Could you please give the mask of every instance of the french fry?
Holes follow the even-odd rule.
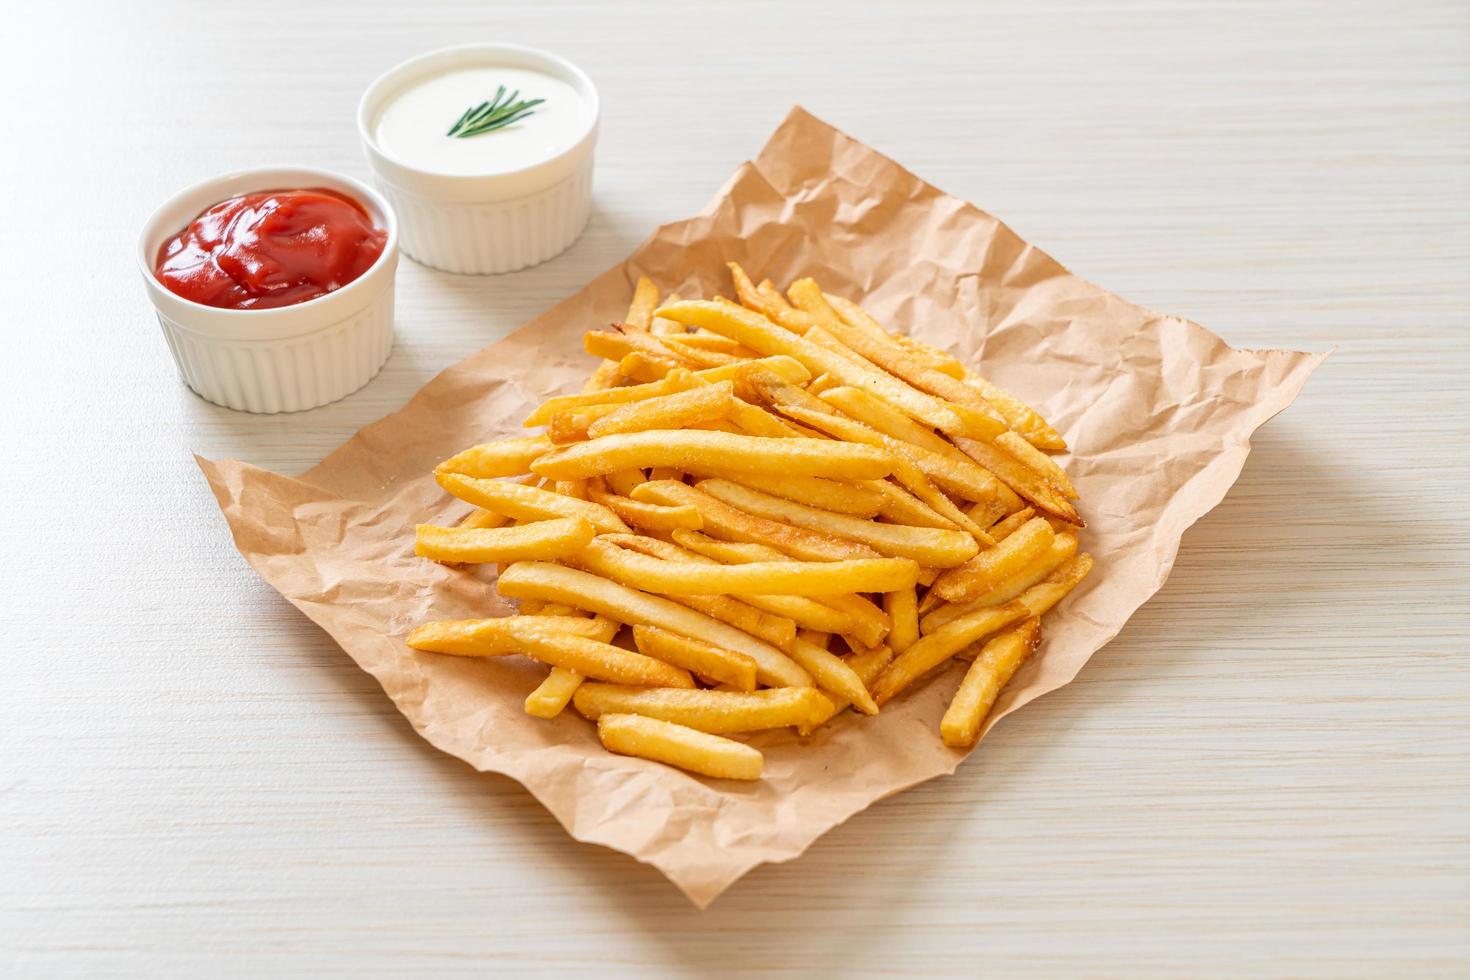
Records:
[[[847,666],[852,669],[865,686],[869,686],[894,657],[893,650],[884,644],[855,652],[846,659]],[[834,699],[829,696],[831,709],[806,726],[798,726],[798,734],[807,735],[850,706],[845,700]]]
[[[578,712],[594,722],[605,714],[634,714],[682,725],[711,734],[730,734],[801,725],[810,722],[831,702],[814,687],[778,688],[748,692],[700,690],[648,689],[597,683],[584,683],[575,695],[573,703]]]
[[[590,543],[597,532],[589,521],[579,517],[553,520],[511,527],[493,528],[452,528],[421,524],[416,527],[415,555],[436,561],[464,563],[493,563],[532,559],[549,560],[574,555]]]
[[[556,667],[562,667],[589,677],[616,683],[652,687],[691,688],[695,685],[688,673],[657,660],[579,635],[560,627],[563,621],[552,617],[518,616],[499,619],[426,624],[415,629],[407,639],[408,646],[422,651],[453,655],[482,657],[521,653]],[[573,617],[572,622],[579,624],[593,622]]]
[[[1030,522],[1036,515],[1035,509],[1028,506],[1021,509],[1002,518],[989,527],[988,531],[994,540],[998,543],[1004,540],[1021,527]]]
[[[1028,589],[1018,598],[999,606],[979,609],[958,618],[932,633],[924,636],[890,664],[874,683],[873,692],[876,702],[881,706],[921,677],[976,641],[1029,617],[1040,617],[1076,586],[1092,568],[1091,556],[1083,554],[1064,564],[1042,582]]]
[[[668,465],[689,473],[709,476],[747,472],[822,477],[840,480],[876,479],[888,475],[894,464],[888,452],[866,445],[835,444],[824,440],[797,438],[776,440],[711,431],[683,430],[634,432],[607,436],[547,451],[531,464],[531,470],[544,478],[561,479],[585,478],[623,469]]]
[[[646,330],[651,326],[654,309],[658,306],[659,292],[650,279],[641,276],[636,283],[634,295],[624,322],[637,329]]]
[[[635,350],[622,357],[617,363],[619,375],[637,385],[656,382],[679,370],[687,370],[686,366],[670,354],[666,356]]]
[[[1003,450],[993,444],[961,437],[955,439],[955,444],[984,468],[992,473],[1021,497],[1032,503],[1035,507],[1078,527],[1084,527],[1085,523],[1062,491],[1040,474],[1019,462]]]
[[[772,476],[755,473],[743,473],[730,479],[740,485],[779,497],[853,517],[876,517],[886,499],[875,480],[866,480],[860,483],[845,483],[808,476]]]
[[[476,506],[472,511],[461,520],[457,527],[464,529],[485,529],[502,527],[511,520],[508,516]]]
[[[942,402],[885,373],[870,369],[851,359],[841,356],[773,323],[764,316],[737,306],[703,301],[685,301],[662,307],[657,314],[689,325],[703,327],[726,336],[767,356],[784,355],[794,358],[815,375],[825,373],[840,379],[847,384],[873,391],[904,411],[949,434],[972,434],[986,439],[987,432],[972,430],[960,416]]]
[[[952,529],[958,526],[942,516],[901,486],[887,481],[873,481],[884,497],[879,513],[880,517],[892,523],[947,529]]]
[[[521,521],[540,521],[561,518],[580,518],[590,522],[597,531],[607,533],[627,532],[629,528],[614,512],[601,504],[518,483],[471,477],[456,473],[436,473],[436,480],[443,489],[463,500]]]
[[[1032,617],[998,635],[987,642],[968,670],[958,690],[941,720],[940,731],[943,742],[951,747],[966,748],[978,741],[980,729],[998,694],[1026,658],[1036,649],[1040,641],[1040,620]]]
[[[850,703],[864,714],[873,715],[878,713],[879,709],[861,679],[848,664],[819,645],[797,638],[787,649],[788,654],[811,674],[819,687],[830,695]]]
[[[678,353],[650,332],[623,323],[613,325],[615,329],[608,331],[588,331],[583,335],[584,349],[589,355],[620,361],[631,354],[636,353],[669,361],[680,367],[692,369],[701,366]]]
[[[530,467],[533,461],[553,449],[550,440],[542,436],[503,439],[497,442],[479,445],[463,451],[440,463],[435,469],[436,474],[453,473],[476,478],[491,478],[523,475],[531,472]]]
[[[576,671],[561,667],[553,667],[545,679],[527,697],[524,703],[524,710],[532,716],[549,719],[556,717],[562,712],[584,680],[584,676]]]
[[[588,495],[591,500],[607,508],[627,523],[645,530],[657,532],[667,532],[679,529],[699,531],[703,526],[703,519],[697,508],[688,505],[668,506],[643,502],[610,493],[595,481],[588,484]]]
[[[733,383],[726,381],[626,404],[591,423],[586,431],[589,438],[654,429],[673,429],[727,417],[733,397]]]
[[[721,479],[707,479],[696,484],[696,488],[747,513],[858,541],[885,555],[913,559],[925,564],[948,568],[964,563],[979,551],[973,536],[960,531],[879,523],[815,508]]]
[[[629,470],[613,471],[604,477],[607,485],[612,492],[626,497],[640,484],[646,481],[646,474],[640,469],[627,469]]]
[[[814,596],[860,592],[882,592],[911,587],[917,582],[918,564],[910,559],[896,558],[859,559],[830,562],[783,561],[753,563],[739,566],[663,561],[594,541],[580,552],[577,559],[599,573],[641,590],[669,595],[746,595],[772,593],[805,596]]]
[[[603,577],[580,570],[546,562],[520,562],[511,565],[496,582],[497,591],[505,597],[519,599],[531,598],[567,603],[633,626],[650,625],[707,642],[748,656],[756,662],[760,682],[772,686],[811,686],[812,677],[778,648],[729,625],[665,598],[637,591]]]
[[[965,383],[975,387],[1006,420],[1010,427],[1038,449],[1051,452],[1066,451],[1067,444],[1051,425],[1035,411],[1009,393],[976,374],[967,372],[964,378]]]
[[[697,489],[678,482],[652,479],[635,490],[633,499],[669,505],[691,505],[698,509],[704,522],[702,530],[707,534],[737,541],[765,545],[794,558],[811,561],[833,561],[878,557],[878,553],[865,545],[822,533],[755,516],[739,510]]]
[[[661,720],[630,714],[604,714],[598,721],[598,732],[601,743],[610,752],[652,760],[710,777],[741,780],[759,780],[762,774],[763,756],[759,751],[743,743]]]
[[[901,654],[919,638],[919,624],[917,614],[917,596],[915,590],[909,589],[884,594],[884,609],[891,619],[892,627],[887,637],[887,643],[896,654]]]
[[[966,603],[941,605],[925,615],[920,624],[921,632],[927,635],[950,622],[977,609],[999,605],[1014,599],[1032,586],[1042,581],[1065,562],[1069,561],[1077,552],[1078,538],[1072,533],[1056,534],[1049,548],[1025,567]]]
[[[677,336],[667,336],[660,338],[664,346],[680,358],[702,368],[736,364],[747,359],[734,354],[711,350],[696,344],[691,344]]]
[[[821,400],[884,435],[923,450],[921,468],[927,472],[948,473],[933,457],[947,461],[954,472],[947,478],[961,481],[968,499],[982,502],[999,501],[1010,511],[1022,505],[1013,491],[992,474],[982,468],[950,442],[882,402],[879,398],[859,389],[846,386],[822,392]]]
[[[633,630],[634,641],[639,651],[646,655],[713,681],[728,684],[741,691],[752,691],[756,688],[757,666],[754,660],[744,654],[722,649],[706,642],[649,626],[636,626]]]
[[[1066,473],[1059,464],[1032,445],[1016,432],[1008,431],[994,439],[994,445],[1005,452],[1018,462],[1035,472],[1058,488],[1070,500],[1078,499],[1079,495]]]
[[[610,411],[615,407],[685,390],[702,383],[693,373],[685,369],[679,369],[654,382],[555,397],[544,402],[528,416],[524,424],[528,427],[547,424],[554,416],[572,413],[592,408],[603,408]]]
[[[889,631],[890,623],[885,613],[870,601],[858,595],[825,595],[810,601],[829,607],[841,620],[828,620],[809,611],[786,606],[782,611],[804,628],[826,632],[856,635],[867,646],[874,646],[880,643]],[[690,551],[729,564],[743,564],[766,561],[781,561],[784,557],[782,552],[762,544],[720,541],[697,532],[675,531],[673,536],[676,543]],[[767,595],[748,599],[753,602],[757,599],[768,600],[775,597]],[[783,598],[789,601],[801,599],[793,596]]]
[[[917,342],[904,335],[890,333],[857,304],[838,296],[824,293],[824,297],[848,328],[864,332],[878,342],[890,342],[917,355],[932,369],[941,371],[955,378],[964,378],[965,370],[957,360],[939,350]]]
[[[949,602],[968,602],[1019,572],[1049,549],[1056,535],[1044,518],[1035,517],[1006,537],[995,546],[980,553],[961,566],[947,570],[937,578],[932,589]]]

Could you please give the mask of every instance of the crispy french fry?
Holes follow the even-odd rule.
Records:
[[[1044,518],[1035,517],[1006,537],[993,547],[981,552],[960,567],[949,569],[940,575],[933,587],[940,597],[951,602],[968,602],[1019,572],[1049,549],[1056,535]]]
[[[457,527],[464,529],[479,529],[498,528],[503,526],[511,520],[508,516],[476,506],[472,511],[461,520]]]
[[[844,482],[818,478],[760,474],[738,474],[726,478],[742,485],[776,496],[832,512],[866,518],[874,517],[879,514],[886,499],[885,493],[877,481]]]
[[[426,624],[415,629],[408,638],[408,645],[419,650],[444,654],[481,657],[520,653],[554,666],[563,667],[589,677],[622,684],[676,688],[691,688],[695,685],[687,672],[648,657],[569,632],[563,627],[568,621],[553,617],[518,616],[499,619]],[[569,622],[578,625],[594,622],[573,617]]]
[[[802,725],[816,717],[831,702],[814,687],[782,688],[745,692],[703,690],[647,689],[596,683],[584,683],[572,701],[579,713],[594,721],[609,713],[634,714],[679,724],[711,734],[728,734]]]
[[[751,746],[684,726],[652,718],[628,714],[603,714],[598,723],[598,732],[602,745],[610,752],[652,760],[710,777],[743,780],[760,780],[763,766],[763,755]]]
[[[887,638],[887,642],[896,654],[901,654],[919,638],[919,626],[917,614],[917,596],[915,590],[909,589],[884,594],[884,609],[892,621],[892,627]]]
[[[590,543],[596,532],[592,524],[582,517],[546,521],[513,527],[491,528],[452,528],[421,524],[416,527],[415,555],[441,562],[491,563],[533,559],[549,560],[574,555]]]
[[[440,463],[435,469],[435,474],[454,473],[477,478],[491,478],[523,475],[531,472],[531,462],[555,448],[544,435],[506,439],[472,447]]]
[[[713,681],[728,684],[741,691],[755,691],[757,679],[757,666],[754,660],[744,654],[722,649],[706,642],[648,626],[636,626],[633,630],[634,641],[639,651],[646,655]]]
[[[532,716],[549,719],[557,716],[562,712],[584,680],[584,676],[576,671],[561,667],[553,667],[545,679],[527,697],[524,703],[524,710]]]
[[[637,385],[656,382],[679,370],[687,370],[686,366],[671,355],[666,356],[635,350],[622,357],[617,363],[620,376],[627,379]]]
[[[1032,470],[1057,487],[1069,499],[1078,499],[1079,495],[1065,472],[1059,464],[1032,445],[1016,432],[1009,431],[1003,433],[994,440],[994,444],[1023,465]]]
[[[441,487],[453,495],[483,508],[499,512],[521,521],[540,521],[561,518],[581,518],[590,522],[597,531],[609,533],[626,532],[629,528],[615,513],[601,504],[518,483],[472,477],[448,472],[435,474]]]
[[[628,432],[636,432],[653,429],[674,429],[727,417],[733,400],[733,383],[728,381],[715,384],[703,385],[676,393],[658,396],[624,405],[591,423],[587,429],[587,437],[592,438]]]
[[[671,536],[676,544],[696,554],[700,554],[725,564],[742,564],[764,561],[785,559],[785,554],[766,545],[749,542],[719,540],[697,531],[675,531]]]
[[[652,479],[635,490],[634,499],[669,505],[691,505],[698,509],[704,522],[703,532],[714,536],[765,545],[795,558],[812,561],[833,561],[878,557],[878,553],[865,545],[818,532],[751,515],[683,483]]]
[[[529,427],[548,423],[554,416],[571,413],[596,407],[611,410],[610,406],[620,406],[689,389],[701,383],[692,373],[684,369],[680,369],[650,383],[586,392],[580,394],[554,397],[544,402],[528,416],[524,424]]]
[[[679,336],[667,336],[660,338],[664,345],[677,356],[701,368],[721,366],[739,363],[747,359],[734,354],[711,350],[697,344],[691,344]]]
[[[856,652],[846,659],[846,663],[866,686],[870,685],[886,666],[893,660],[894,652],[887,645],[879,645]],[[834,699],[829,696],[831,707],[830,712],[825,712],[807,726],[798,726],[798,733],[806,736],[849,706],[848,702],[840,699]]]
[[[924,615],[920,624],[921,632],[927,635],[952,621],[977,609],[999,605],[1014,599],[1032,586],[1042,581],[1065,562],[1070,560],[1077,552],[1078,540],[1074,534],[1066,532],[1056,535],[1048,549],[1025,567],[965,604],[943,604]]]
[[[613,471],[604,477],[607,485],[612,492],[622,496],[628,496],[636,486],[646,481],[646,474],[640,469],[627,469],[629,470]]]
[[[809,674],[776,647],[715,619],[662,597],[647,594],[585,571],[545,562],[519,562],[511,565],[497,580],[497,591],[505,597],[518,599],[533,598],[570,604],[630,625],[650,625],[708,642],[745,655],[756,661],[760,682],[775,686],[810,686],[813,682]]]
[[[819,645],[797,638],[787,649],[788,654],[814,677],[818,686],[834,697],[850,703],[864,714],[872,715],[877,714],[879,709],[862,680],[847,663]]]
[[[1002,518],[989,527],[988,531],[994,540],[998,543],[1004,540],[1021,527],[1030,522],[1036,515],[1034,508],[1024,507],[1019,510]]]
[[[963,378],[965,371],[960,362],[943,352],[901,334],[891,333],[856,304],[839,296],[824,293],[824,297],[849,329],[862,331],[877,342],[891,343],[903,348],[920,357],[927,366],[956,378]]]
[[[1052,452],[1064,451],[1067,447],[1066,443],[1050,424],[1035,411],[1005,390],[998,387],[977,374],[967,373],[964,379],[965,383],[975,387],[1006,420],[1010,427],[1039,449]]]
[[[1084,527],[1085,523],[1062,491],[1037,472],[1022,464],[993,444],[961,437],[954,440],[956,445],[983,467],[992,473],[1021,497],[1032,503],[1035,507],[1078,527]]]
[[[739,359],[751,359],[759,355],[726,337],[708,332],[682,333],[675,335],[672,341],[665,339],[665,343],[676,343],[679,349],[700,350],[732,355]],[[674,324],[682,330],[682,325]]]
[[[632,467],[671,466],[689,473],[709,476],[745,472],[823,477],[839,480],[874,479],[888,475],[894,463],[888,452],[866,445],[835,444],[824,440],[797,438],[776,440],[711,431],[683,430],[635,432],[606,436],[552,450],[537,458],[530,468],[542,477],[553,479],[585,478]]]
[[[606,507],[627,523],[644,530],[659,532],[667,532],[679,529],[699,531],[703,526],[703,519],[697,508],[688,505],[670,506],[642,502],[608,492],[595,478],[588,486],[588,495],[591,500]]]
[[[892,523],[948,529],[952,529],[958,526],[942,516],[901,486],[887,481],[875,481],[871,484],[879,488],[884,497],[879,513],[880,517]]]
[[[658,306],[659,292],[652,282],[646,277],[640,277],[636,284],[634,295],[624,322],[637,329],[646,330],[651,326],[654,309]]]
[[[736,296],[740,303],[750,309],[764,313],[765,305],[758,293],[755,285],[743,268],[738,262],[729,261],[725,264],[731,273]]]
[[[974,745],[979,736],[980,729],[998,694],[1022,663],[1038,646],[1041,638],[1039,619],[1032,617],[989,640],[969,669],[941,721],[940,730],[943,742],[951,747],[964,748]]]
[[[885,555],[914,559],[925,564],[948,568],[964,563],[979,551],[973,536],[960,531],[879,523],[812,507],[768,494],[724,479],[708,479],[696,484],[696,488],[747,513],[858,541]]]
[[[577,560],[599,573],[641,590],[669,595],[724,595],[781,594],[814,596],[860,592],[881,592],[914,586],[917,579],[918,563],[905,558],[883,558],[820,562],[789,561],[752,563],[738,566],[666,561],[637,554],[595,540],[580,552]]]
[[[1083,554],[1065,563],[1042,582],[1028,589],[1018,598],[999,606],[978,609],[960,617],[920,639],[894,661],[874,683],[873,691],[876,702],[881,706],[918,679],[976,641],[1028,617],[1039,617],[1054,606],[1082,580],[1093,566],[1090,556]]]
[[[946,404],[883,372],[877,371],[833,352],[773,323],[761,314],[730,304],[701,301],[685,301],[662,307],[657,314],[686,324],[706,328],[729,337],[767,356],[782,355],[793,357],[814,374],[827,373],[850,385],[873,391],[903,410],[948,433],[993,437],[993,433],[975,430]]]
[[[692,369],[700,366],[676,352],[659,338],[648,331],[623,323],[614,325],[615,329],[608,331],[587,331],[583,336],[583,345],[586,352],[594,356],[619,361],[631,354],[636,353],[671,361],[681,367]]]

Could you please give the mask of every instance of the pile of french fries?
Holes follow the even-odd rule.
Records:
[[[849,708],[869,716],[958,657],[972,662],[939,727],[946,745],[972,746],[999,692],[1041,641],[1041,618],[1088,574],[1093,560],[1078,550],[1077,494],[1063,469],[1048,454],[1066,449],[1059,434],[1033,410],[939,350],[886,330],[857,304],[826,293],[809,277],[781,292],[731,263],[737,301],[664,299],[648,279],[640,279],[625,322],[584,335],[587,352],[603,359],[582,393],[551,398],[525,420],[542,433],[474,446],[441,463],[434,472],[442,488],[477,508],[456,527],[418,526],[415,554],[448,564],[499,563],[498,592],[520,603],[518,616],[421,624],[406,641],[416,650],[471,657],[525,655],[552,668],[524,704],[530,715],[554,718],[569,704],[596,725],[604,747],[717,778],[759,779],[763,755],[730,735],[787,727],[808,735]]]

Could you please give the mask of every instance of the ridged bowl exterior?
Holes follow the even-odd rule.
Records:
[[[445,271],[462,274],[498,274],[512,272],[544,262],[566,250],[581,236],[590,216],[593,164],[590,154],[577,172],[543,191],[522,198],[486,203],[462,203],[429,198],[394,186],[379,176],[375,184],[397,213],[400,224],[400,248],[418,262]]]
[[[158,311],[158,319],[184,383],[208,401],[232,409],[258,413],[294,412],[314,408],[340,399],[360,389],[378,373],[390,354],[393,342],[394,291],[391,281],[365,308],[351,318],[299,337],[274,340],[231,340],[194,333]]]

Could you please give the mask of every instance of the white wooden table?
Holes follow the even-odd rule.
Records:
[[[10,648],[0,707],[0,973],[17,976],[513,972],[650,975],[750,970],[789,975],[1453,974],[1470,972],[1470,599],[1465,496],[1470,478],[1470,10],[1463,3],[1051,4],[834,6],[393,2],[117,3],[28,3],[0,36],[7,125],[0,150],[0,501],[0,621]],[[522,789],[432,751],[332,642],[255,577],[236,553],[189,451],[298,472],[406,398],[441,367],[496,339],[620,258],[658,223],[696,211],[797,101],[956,194],[977,201],[1079,272],[1141,303],[1204,322],[1237,346],[1339,347],[1294,408],[1263,430],[1237,488],[1186,537],[1172,580],[1074,684],[1005,722],[960,772],[865,811],[790,865],[760,868],[701,914],[656,873],[621,855],[573,843]],[[208,405],[179,386],[132,266],[133,239],[146,211],[181,184],[235,167],[292,161],[366,175],[352,124],[357,94],[378,71],[412,53],[464,40],[515,40],[560,50],[591,72],[606,100],[594,219],[581,243],[550,264],[505,278],[460,278],[402,264],[396,350],[381,376],[350,399],[300,416],[252,417]]]

